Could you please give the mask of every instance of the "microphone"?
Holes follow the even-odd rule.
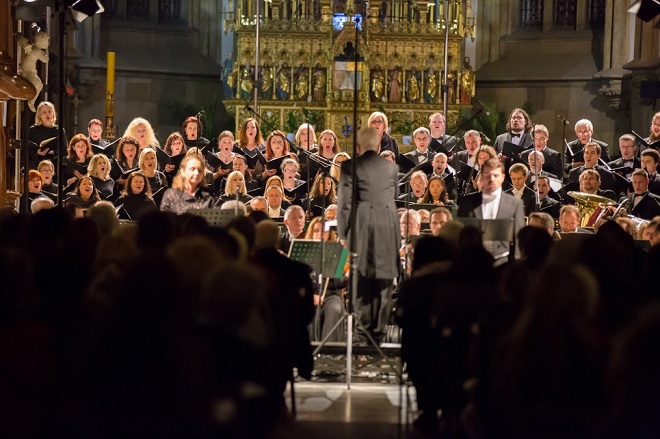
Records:
[[[491,143],[491,139],[482,132],[480,131],[478,131],[483,141],[488,142],[486,143]],[[487,112],[486,114],[488,114]]]
[[[253,112],[252,108],[248,105],[250,104],[246,104],[244,108],[246,111]]]
[[[200,110],[197,114],[196,117],[198,118],[202,116],[206,117],[205,116],[205,112],[204,110]]]
[[[568,125],[569,123],[569,122],[565,117],[561,115],[556,115],[557,119],[561,121],[563,125]]]

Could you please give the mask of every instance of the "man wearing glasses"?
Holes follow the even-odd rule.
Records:
[[[561,156],[559,152],[548,147],[549,135],[547,127],[541,124],[534,126],[533,133],[533,148],[523,155],[523,160],[528,161],[529,154],[533,151],[537,151],[543,153],[544,160],[542,170],[548,173],[558,177],[562,176],[562,171]]]
[[[565,164],[564,169],[567,174],[573,169],[584,165],[584,160],[576,159],[576,155],[581,156],[581,153],[587,143],[594,142],[600,146],[602,160],[606,163],[611,161],[609,156],[607,143],[593,139],[592,137],[594,129],[591,121],[587,119],[582,119],[575,123],[575,131],[577,139],[568,143],[565,152]]]

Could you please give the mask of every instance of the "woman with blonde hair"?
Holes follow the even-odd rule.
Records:
[[[332,160],[332,165],[330,168],[330,175],[337,183],[340,181],[341,173],[341,163],[350,159],[351,158],[349,154],[345,152],[338,152]]]
[[[122,137],[134,137],[138,142],[140,151],[148,147],[155,148],[161,146],[156,138],[155,133],[149,121],[141,117],[136,117],[129,123]]]
[[[94,154],[90,160],[87,174],[91,176],[97,189],[102,197],[107,200],[113,198],[115,182],[110,175],[111,163],[109,158],[104,154]]]
[[[34,124],[29,127],[27,135],[28,151],[28,169],[35,169],[40,161],[46,159],[57,160],[57,148],[59,132],[59,128],[56,124],[57,120],[57,115],[54,105],[48,101],[42,101],[37,107]],[[65,148],[68,142],[64,134],[62,147]],[[43,146],[39,146],[43,143]]]
[[[246,204],[253,198],[247,194],[245,180],[243,174],[239,171],[233,171],[228,175],[223,196],[221,197],[221,201],[225,201],[236,200],[238,194],[238,200]]]

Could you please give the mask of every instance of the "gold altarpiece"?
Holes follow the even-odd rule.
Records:
[[[460,108],[469,105],[474,92],[475,76],[464,56],[464,38],[474,38],[475,23],[469,0],[430,1],[398,0],[387,2],[370,2],[370,7],[356,1],[308,0],[266,1],[261,4],[260,38],[258,80],[255,87],[256,14],[254,0],[230,2],[234,12],[226,15],[225,30],[235,30],[236,44],[233,59],[225,62],[225,104],[229,113],[235,115],[237,132],[243,119],[254,116],[246,106],[253,107],[254,93],[258,93],[258,110],[265,133],[271,127],[290,132],[305,120],[316,126],[317,133],[330,127],[337,135],[342,148],[352,144],[352,130],[354,114],[354,81],[357,81],[359,127],[365,124],[369,113],[379,110],[388,114],[392,135],[409,135],[416,126],[428,126],[428,116],[443,109],[443,93],[445,33],[445,6],[449,17],[447,92],[448,133],[457,122]],[[360,22],[356,33],[356,18]],[[355,61],[356,46],[359,60]]]

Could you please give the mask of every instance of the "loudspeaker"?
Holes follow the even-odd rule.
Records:
[[[660,81],[652,81],[648,80],[646,81],[642,81],[640,87],[640,97],[643,99],[656,99],[660,98]]]

